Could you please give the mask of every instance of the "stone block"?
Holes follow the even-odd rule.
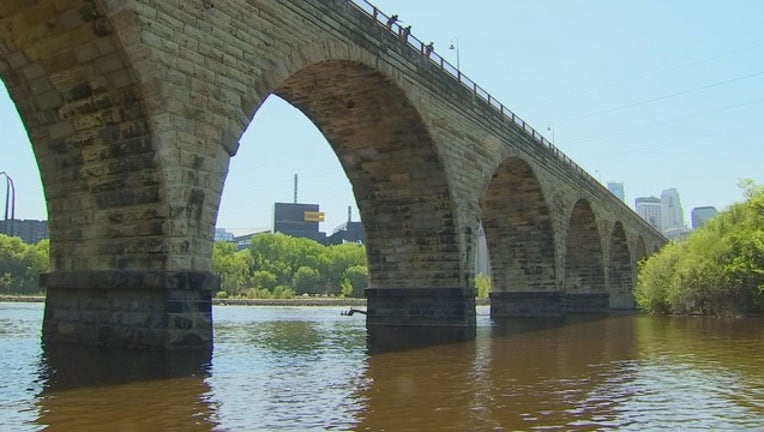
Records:
[[[565,314],[561,293],[556,291],[533,291],[529,292],[490,292],[491,316],[496,318],[513,317],[554,317],[561,316]]]

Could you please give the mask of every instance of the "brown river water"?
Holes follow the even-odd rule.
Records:
[[[487,307],[478,307],[478,327],[473,339],[418,347],[420,338],[398,333],[382,342],[367,335],[363,315],[341,316],[342,307],[214,307],[215,341],[214,352],[197,354],[121,353],[75,347],[42,347],[40,338],[43,304],[0,303],[0,432],[31,431],[545,431],[675,431],[764,431],[764,318],[729,319],[658,317],[639,314],[570,317],[564,320],[490,320]]]

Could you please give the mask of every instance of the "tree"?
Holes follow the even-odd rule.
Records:
[[[742,181],[741,185],[745,191],[746,201],[732,206],[718,215],[684,241],[671,243],[641,265],[635,296],[641,307],[653,313],[718,315],[733,314],[761,309],[764,305],[764,189],[749,181]]]
[[[252,273],[251,280],[253,286],[259,288],[271,289],[277,286],[277,279],[276,275],[268,271],[264,270],[257,270]]]
[[[247,288],[251,286],[250,275],[250,256],[247,251],[242,251],[236,252],[234,244],[226,242],[216,242],[213,249],[213,272],[220,278],[221,284],[220,289],[228,294],[232,296],[241,295],[245,293]]]
[[[350,268],[356,266],[366,267],[366,260],[365,247],[352,243],[343,244],[326,247],[325,254],[327,263],[325,277],[328,292],[333,293],[339,293],[341,286],[345,280],[345,273]],[[341,290],[345,290],[344,285]]]
[[[39,285],[39,275],[47,271],[49,260],[49,240],[44,240],[34,245],[28,245],[19,238],[0,234],[0,289],[7,293],[30,294],[39,293],[42,289]]]
[[[320,292],[320,275],[317,270],[307,266],[302,266],[295,272],[292,283],[292,286],[297,294],[301,294],[305,293],[310,294],[316,294]]]
[[[487,298],[491,290],[492,283],[490,276],[482,273],[478,273],[475,278],[475,285],[478,298]]]
[[[349,297],[364,297],[364,291],[368,285],[368,270],[366,266],[356,265],[346,269],[343,275],[343,281],[341,282],[342,290],[342,294]]]

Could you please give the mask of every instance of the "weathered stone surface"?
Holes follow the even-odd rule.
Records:
[[[452,299],[426,303],[424,298],[400,296],[410,305],[391,306],[382,289],[473,289],[475,246],[480,223],[484,224],[491,252],[496,292],[607,293],[618,308],[627,303],[637,260],[655,251],[666,240],[595,181],[510,113],[501,111],[442,70],[441,65],[422,55],[421,47],[409,45],[375,19],[346,0],[219,0],[212,2],[177,0],[136,0],[128,2],[105,0],[32,1],[0,4],[0,75],[22,115],[39,163],[50,217],[52,273],[98,274],[105,271],[167,272],[211,272],[212,235],[229,160],[239,147],[237,141],[266,97],[274,93],[300,109],[325,135],[351,181],[366,230],[372,301],[370,322],[394,324],[398,313],[402,322],[435,323],[425,311],[456,325],[474,325],[474,316],[451,317]],[[52,334],[82,334],[82,340],[144,339],[164,344],[176,336],[169,326],[203,325],[202,321],[169,314],[186,313],[186,304],[162,303],[179,312],[166,312],[164,337],[148,330],[133,337],[114,329],[109,335],[66,320]],[[52,276],[51,311],[66,299],[55,291],[77,292],[82,305],[88,295],[105,302],[116,315],[122,303],[111,284],[81,280],[98,288],[56,286],[58,276]],[[111,324],[108,314],[94,312],[80,319]],[[148,297],[157,294],[130,284]],[[475,301],[457,294],[468,306]],[[129,323],[142,322],[130,314]]]
[[[565,315],[566,312],[562,293],[558,291],[536,291],[520,292],[515,291],[511,292],[493,292],[490,294],[491,308],[491,316],[496,318],[515,317],[521,318],[538,317],[557,317]]]
[[[403,326],[432,327],[475,327],[475,290],[458,288],[417,288],[390,288],[378,289],[370,288],[366,290],[367,302],[367,326]]]
[[[203,348],[212,344],[211,292],[219,286],[217,277],[209,273],[188,272],[134,271],[53,272],[44,276],[41,282],[48,288],[43,328],[44,340],[50,342],[73,342],[91,345],[139,348],[161,348],[166,349]]]

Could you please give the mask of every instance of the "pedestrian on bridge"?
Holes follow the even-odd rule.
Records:
[[[386,26],[388,29],[392,29],[393,24],[398,20],[398,15],[396,14],[394,14],[390,16],[386,22]]]

